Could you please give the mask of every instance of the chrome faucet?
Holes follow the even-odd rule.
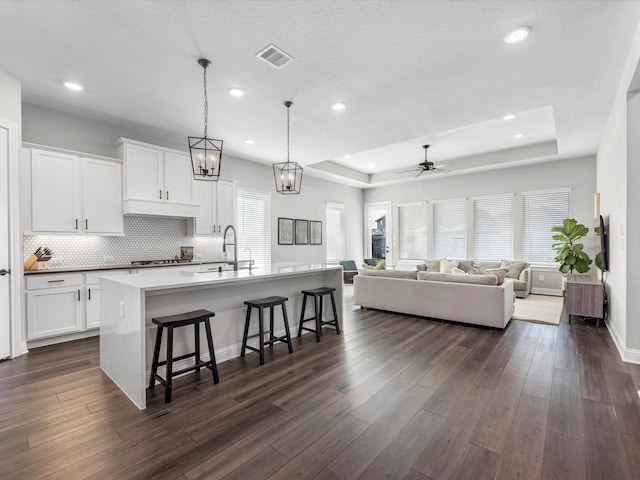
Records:
[[[228,225],[225,229],[223,235],[223,253],[226,252],[226,248],[228,245],[234,247],[233,254],[234,254],[233,258],[233,262],[228,262],[229,264],[233,264],[234,268],[234,272],[238,270],[237,249],[237,234],[235,229],[232,225]],[[233,232],[233,243],[227,243],[226,238],[227,232],[230,228]]]
[[[252,267],[252,253],[250,247],[245,247],[244,251],[242,252],[245,253],[248,249],[249,253],[249,262],[248,266],[249,270],[249,273],[251,273]]]

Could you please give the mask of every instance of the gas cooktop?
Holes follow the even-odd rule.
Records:
[[[186,263],[190,263],[190,259],[167,259],[163,260],[148,260],[132,261],[131,264],[135,266],[153,265],[174,264]]]

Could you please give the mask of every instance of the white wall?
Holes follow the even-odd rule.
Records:
[[[238,188],[248,188],[272,193],[272,262],[323,263],[326,259],[326,232],[325,205],[327,201],[347,204],[345,211],[347,245],[346,258],[363,259],[362,247],[363,197],[361,189],[342,185],[310,176],[306,174],[303,179],[302,191],[300,195],[283,196],[276,193],[271,166],[236,158],[223,154],[222,177],[237,181]],[[87,119],[27,104],[23,104],[23,139],[27,142],[114,157],[115,153],[114,143],[120,136],[188,152],[187,138],[171,132],[164,132],[139,125],[114,125]],[[277,244],[277,217],[298,218],[312,220],[321,220],[323,224],[323,242],[321,246],[302,245],[282,246]]]
[[[394,263],[398,261],[397,231],[398,233],[397,207],[400,203],[478,196],[571,187],[572,216],[590,228],[591,232],[585,242],[585,249],[593,259],[595,236],[592,231],[594,214],[593,203],[595,188],[595,156],[516,167],[464,175],[431,176],[423,180],[405,184],[370,189],[365,192],[364,204],[391,200],[393,204],[394,252]],[[522,219],[515,217],[514,222],[516,226],[521,224]]]
[[[630,328],[630,324],[637,325],[638,299],[637,291],[630,291],[628,287],[628,277],[637,273],[627,265],[633,265],[628,256],[627,246],[637,244],[637,239],[629,240],[629,233],[638,231],[638,199],[628,197],[628,193],[637,186],[637,160],[627,155],[629,126],[627,116],[627,93],[631,87],[640,57],[640,24],[635,34],[612,108],[599,147],[596,166],[597,190],[600,194],[600,205],[601,213],[609,222],[609,261],[610,271],[607,278],[607,291],[609,295],[609,315],[608,326],[624,360],[640,363],[640,336],[635,328]],[[635,99],[631,99],[630,121],[634,123],[637,113]]]

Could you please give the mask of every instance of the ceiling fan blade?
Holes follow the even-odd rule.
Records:
[[[421,169],[412,169],[408,170],[400,171],[395,172],[396,174],[407,173],[418,171],[421,171]]]
[[[419,170],[417,174],[415,176],[416,178],[421,176],[427,171],[422,169],[423,170]]]

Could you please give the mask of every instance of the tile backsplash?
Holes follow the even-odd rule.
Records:
[[[116,265],[125,264],[138,260],[148,260],[169,259],[180,255],[180,246],[192,246],[194,255],[201,255],[204,261],[220,260],[222,253],[222,237],[197,237],[187,236],[187,219],[124,216],[124,236],[118,237],[75,235],[24,235],[24,257],[26,258],[40,246],[49,247],[54,253],[50,267],[102,266],[112,264]]]

